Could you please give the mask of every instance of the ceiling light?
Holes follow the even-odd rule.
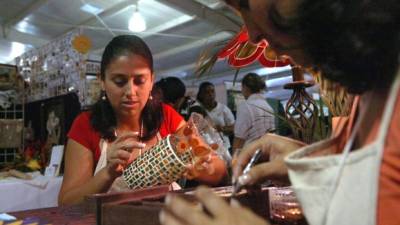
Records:
[[[135,10],[132,16],[129,21],[129,25],[128,27],[130,31],[135,32],[142,32],[146,30],[146,22],[143,17],[140,13],[138,7],[138,5],[135,5]]]

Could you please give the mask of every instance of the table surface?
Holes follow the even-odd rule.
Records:
[[[41,222],[40,224],[44,224],[63,225],[92,225],[96,224],[96,219],[95,214],[91,214],[85,213],[85,208],[81,205],[75,205],[77,206],[62,207],[58,207],[39,209],[10,213],[9,214],[14,216],[18,219],[35,218],[39,218]]]
[[[0,180],[0,213],[5,212],[11,212],[43,208],[56,207],[58,199],[58,194],[61,187],[63,177],[46,177],[36,174],[34,179],[30,180],[12,179],[8,179]]]

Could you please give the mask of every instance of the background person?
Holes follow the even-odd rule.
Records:
[[[257,139],[269,132],[273,132],[275,129],[275,120],[274,111],[265,98],[262,92],[266,90],[266,85],[264,80],[261,77],[254,73],[248,73],[242,80],[241,90],[245,100],[238,106],[237,111],[236,120],[234,128],[234,133],[233,150],[241,149],[244,145]]]
[[[162,101],[167,104],[171,105],[176,111],[180,113],[180,109],[183,102],[185,98],[186,89],[185,85],[179,78],[175,77],[166,77],[161,79],[155,83],[155,88],[160,88],[162,95]]]
[[[189,96],[185,96],[186,91],[186,87],[182,80],[176,77],[167,77],[161,79],[155,83],[155,87],[161,91],[163,102],[170,105],[188,121],[192,112],[196,112],[200,114],[204,117],[208,116],[205,111],[196,100],[193,99]]]
[[[202,107],[194,102],[192,104],[188,104],[189,99],[185,97],[186,89],[185,85],[179,78],[175,77],[167,77],[161,79],[155,83],[155,89],[159,89],[161,95],[164,103],[171,105],[178,112],[187,120],[190,118],[191,113],[195,112],[201,114],[203,117],[208,118],[206,113]],[[211,159],[212,164],[217,166],[219,170],[218,174],[207,176],[203,175],[199,177],[195,180],[180,179],[179,184],[185,187],[194,187],[203,184],[216,185],[220,183],[223,174],[226,169],[224,165],[227,165],[231,162],[224,162],[223,156],[220,157],[216,154],[212,154]],[[218,179],[214,178],[218,177]],[[185,109],[182,108],[185,107]]]
[[[204,82],[200,84],[198,93],[197,94],[197,100],[200,104],[206,111],[207,115],[214,126],[223,138],[224,145],[227,150],[229,150],[231,146],[230,142],[229,137],[233,132],[235,120],[233,114],[229,108],[225,105],[216,101],[215,87],[212,83],[208,82]]]

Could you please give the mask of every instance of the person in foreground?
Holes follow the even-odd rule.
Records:
[[[59,196],[59,205],[80,203],[86,195],[108,191],[116,178],[122,174],[122,169],[158,141],[182,127],[185,123],[182,117],[171,107],[166,104],[161,103],[160,97],[153,89],[153,84],[155,77],[153,70],[153,58],[150,50],[144,41],[135,35],[122,35],[114,38],[107,45],[102,56],[100,76],[102,93],[100,98],[90,111],[81,113],[75,120],[69,132],[65,158],[65,169],[63,181]],[[219,182],[225,174],[225,166],[222,160],[215,158],[207,163],[215,163],[216,172],[212,175],[200,176],[196,178],[209,184],[214,184]]]
[[[310,225],[332,224],[373,225],[391,225],[400,224],[400,138],[400,85],[399,62],[400,36],[400,2],[396,0],[361,0],[345,1],[327,0],[321,1],[301,0],[226,0],[227,3],[240,12],[253,43],[265,38],[279,55],[289,55],[296,63],[306,66],[316,66],[326,78],[337,82],[347,88],[348,92],[360,95],[360,100],[353,110],[342,134],[308,146],[284,137],[268,134],[246,146],[239,156],[233,176],[240,184],[251,185],[272,178],[289,179]],[[236,206],[230,206],[207,190],[199,189],[196,196],[210,213],[206,214],[191,208],[187,202],[171,195],[166,203],[166,209],[159,215],[163,225],[182,224],[269,224],[252,213]],[[264,152],[264,162],[252,168],[248,174],[241,176],[241,171],[251,156],[258,148]],[[343,137],[346,143],[344,147],[337,147]]]

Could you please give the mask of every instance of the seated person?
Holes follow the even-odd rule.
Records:
[[[73,204],[81,202],[86,195],[107,192],[117,177],[121,176],[123,167],[127,165],[160,140],[186,124],[183,118],[170,106],[162,103],[156,93],[152,93],[154,77],[153,68],[153,59],[150,50],[144,41],[135,35],[122,35],[114,38],[106,47],[102,56],[100,76],[102,93],[100,98],[90,111],[81,113],[75,120],[68,134],[69,139],[66,148],[64,177],[59,196],[59,205]],[[201,174],[195,178],[208,184],[217,184],[226,173],[226,167],[222,160],[217,157],[213,157],[205,164],[213,164],[215,171],[213,175]]]

